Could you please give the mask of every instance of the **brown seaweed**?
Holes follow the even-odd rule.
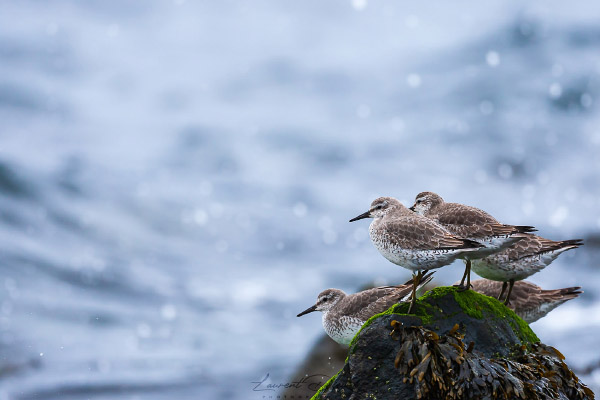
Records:
[[[391,338],[399,342],[398,351],[394,364],[405,383],[413,384],[417,399],[477,399],[482,398],[505,399],[550,399],[561,398],[576,399],[589,399],[595,397],[590,389],[580,383],[575,375],[564,362],[562,354],[552,347],[539,343],[516,348],[512,358],[489,359],[474,351],[473,341],[466,348],[457,323],[446,335],[439,335],[434,332],[419,326],[405,327],[393,320]]]

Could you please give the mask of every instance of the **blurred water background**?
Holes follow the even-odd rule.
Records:
[[[368,240],[368,222],[346,222],[366,210],[375,196],[392,195],[409,205],[420,190],[436,191],[449,200],[482,207],[505,223],[536,225],[541,235],[555,239],[585,238],[585,247],[567,253],[531,280],[547,289],[581,284],[586,293],[532,326],[543,341],[560,349],[572,367],[582,369],[600,360],[597,337],[600,326],[600,155],[600,2],[459,1],[430,3],[358,0],[281,2],[275,1],[26,1],[0,1],[0,399],[259,399],[266,394],[253,392],[253,381],[284,382],[322,331],[318,315],[296,319],[295,314],[313,304],[319,291],[334,286],[351,292],[367,282],[395,284],[410,274],[382,258]],[[438,270],[436,284],[449,284],[462,277],[461,263]],[[600,389],[600,372],[581,375],[594,391]]]

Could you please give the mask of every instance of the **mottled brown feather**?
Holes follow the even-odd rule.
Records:
[[[448,203],[443,200],[441,196],[431,192],[422,192],[417,195],[414,207],[417,205],[416,200],[425,197],[428,205],[429,203],[429,209],[425,212],[425,216],[434,220],[453,234],[462,237],[474,239],[480,239],[489,237],[515,235],[513,234],[536,231],[534,227],[528,226],[519,226],[503,224],[499,222],[488,213],[478,208],[457,203]]]
[[[472,241],[456,237],[428,218],[415,214],[398,217],[400,218],[383,222],[377,229],[383,229],[388,236],[401,247],[405,249],[424,250],[441,250],[471,248],[481,247],[482,246]]]
[[[376,314],[381,313],[411,294],[413,285],[413,280],[412,278],[402,285],[376,287],[359,292],[353,295],[348,295],[345,301],[336,308],[335,313],[338,315],[350,315],[361,319],[366,320]],[[433,272],[429,272],[422,275],[417,285],[420,287],[428,283],[432,278]]]
[[[583,245],[583,241],[579,239],[560,241],[555,241],[531,234],[525,234],[523,239],[513,245],[509,248],[497,254],[500,255],[506,255],[509,261],[516,261],[523,258],[558,250],[560,249],[573,248]]]
[[[517,281],[514,285],[511,296],[509,307],[529,323],[533,322],[540,318],[559,305],[567,301],[577,297],[582,293],[581,287],[572,287],[560,289],[545,290],[538,286],[528,281]],[[474,291],[496,298],[500,295],[503,283],[486,279],[480,279],[471,282]]]
[[[481,238],[493,236],[498,236],[511,235],[519,233],[533,231],[532,227],[508,225],[499,223],[496,219],[486,212],[480,209],[473,207],[456,203],[443,203],[443,204],[431,210],[427,217],[434,219],[455,235],[472,238]]]

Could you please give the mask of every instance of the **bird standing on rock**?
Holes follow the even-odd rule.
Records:
[[[446,203],[441,196],[432,192],[421,192],[416,197],[414,205],[409,209],[434,221],[454,235],[476,242],[482,245],[479,250],[462,254],[459,258],[465,259],[466,267],[462,280],[458,286],[464,289],[470,289],[470,273],[472,260],[479,259],[507,248],[525,238],[525,233],[535,231],[533,226],[519,226],[502,224],[486,212],[477,208],[457,203]]]
[[[335,341],[341,344],[348,345],[365,322],[371,317],[386,310],[395,304],[403,301],[412,294],[413,278],[402,285],[378,287],[348,295],[340,289],[326,289],[319,294],[316,304],[296,316],[299,317],[315,311],[323,311],[322,322],[325,332]],[[418,289],[431,281],[433,273],[429,273],[422,276],[420,280],[416,282]]]
[[[568,250],[576,248],[583,245],[583,240],[579,239],[559,241],[555,241],[531,234],[527,234],[523,239],[506,249],[483,258],[472,261],[472,269],[480,276],[487,279],[503,282],[502,289],[499,299],[500,299],[508,287],[508,291],[504,303],[508,305],[515,281],[520,281],[538,272],[547,266],[553,261],[562,253]]]
[[[393,263],[413,271],[414,282],[418,282],[423,271],[438,268],[447,265],[469,253],[478,251],[483,245],[471,240],[458,237],[452,234],[434,221],[411,211],[396,199],[391,197],[380,197],[373,201],[369,210],[349,221],[351,222],[366,218],[374,218],[369,228],[370,237],[375,246],[384,257]],[[413,290],[409,310],[410,314],[416,300],[416,284],[413,284]]]

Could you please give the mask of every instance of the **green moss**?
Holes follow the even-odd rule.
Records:
[[[338,373],[333,376],[323,385],[319,388],[319,389],[311,399],[312,400],[321,400],[321,395],[324,391],[328,389],[328,388],[334,381],[337,377],[341,371],[341,369]]]
[[[471,290],[460,292],[455,290],[454,297],[464,311],[469,315],[475,318],[498,318],[505,319],[523,344],[534,343],[539,342],[539,339],[531,329],[528,324],[524,321],[513,311],[495,298],[480,294]]]
[[[436,307],[433,305],[426,302],[421,302],[417,301],[414,311],[410,315],[419,317],[422,321],[424,325],[433,322],[434,316],[436,312]],[[402,304],[397,304],[391,307],[390,314],[401,314],[408,315],[409,303],[404,303]]]
[[[501,318],[506,320],[512,328],[515,333],[523,344],[534,343],[539,342],[539,339],[531,329],[528,324],[515,314],[515,312],[496,299],[476,292],[472,290],[460,291],[455,287],[439,287],[428,292],[417,301],[425,301],[442,297],[452,293],[456,301],[464,312],[468,315],[474,318],[480,319],[485,317],[495,319]]]
[[[496,299],[481,294],[471,290],[464,291],[460,291],[455,287],[450,286],[448,287],[438,287],[426,293],[416,301],[414,312],[409,315],[419,317],[424,325],[431,323],[437,318],[448,318],[453,316],[449,315],[440,316],[440,309],[436,304],[436,300],[451,294],[464,313],[476,319],[488,318],[493,319],[506,319],[519,339],[524,344],[540,342],[538,338],[528,325],[510,309]],[[394,305],[389,309],[372,317],[363,325],[350,344],[350,353],[354,352],[353,348],[362,330],[369,326],[375,320],[385,315],[396,314],[406,315],[409,307],[408,303]]]
[[[471,290],[459,292],[456,287],[438,287],[428,292],[418,300],[429,302],[434,299],[440,298],[450,294],[452,294],[454,298],[465,314],[477,319],[483,318],[482,309],[489,305],[484,301],[482,305],[481,295]]]
[[[353,349],[355,344],[363,329],[365,329],[374,321],[382,316],[386,315],[395,314],[406,314],[407,309],[402,312],[396,312],[398,311],[397,307],[405,306],[403,304],[398,304],[393,306],[387,310],[381,313],[375,315],[368,319],[363,325],[354,337],[349,345],[350,354],[354,352]]]

